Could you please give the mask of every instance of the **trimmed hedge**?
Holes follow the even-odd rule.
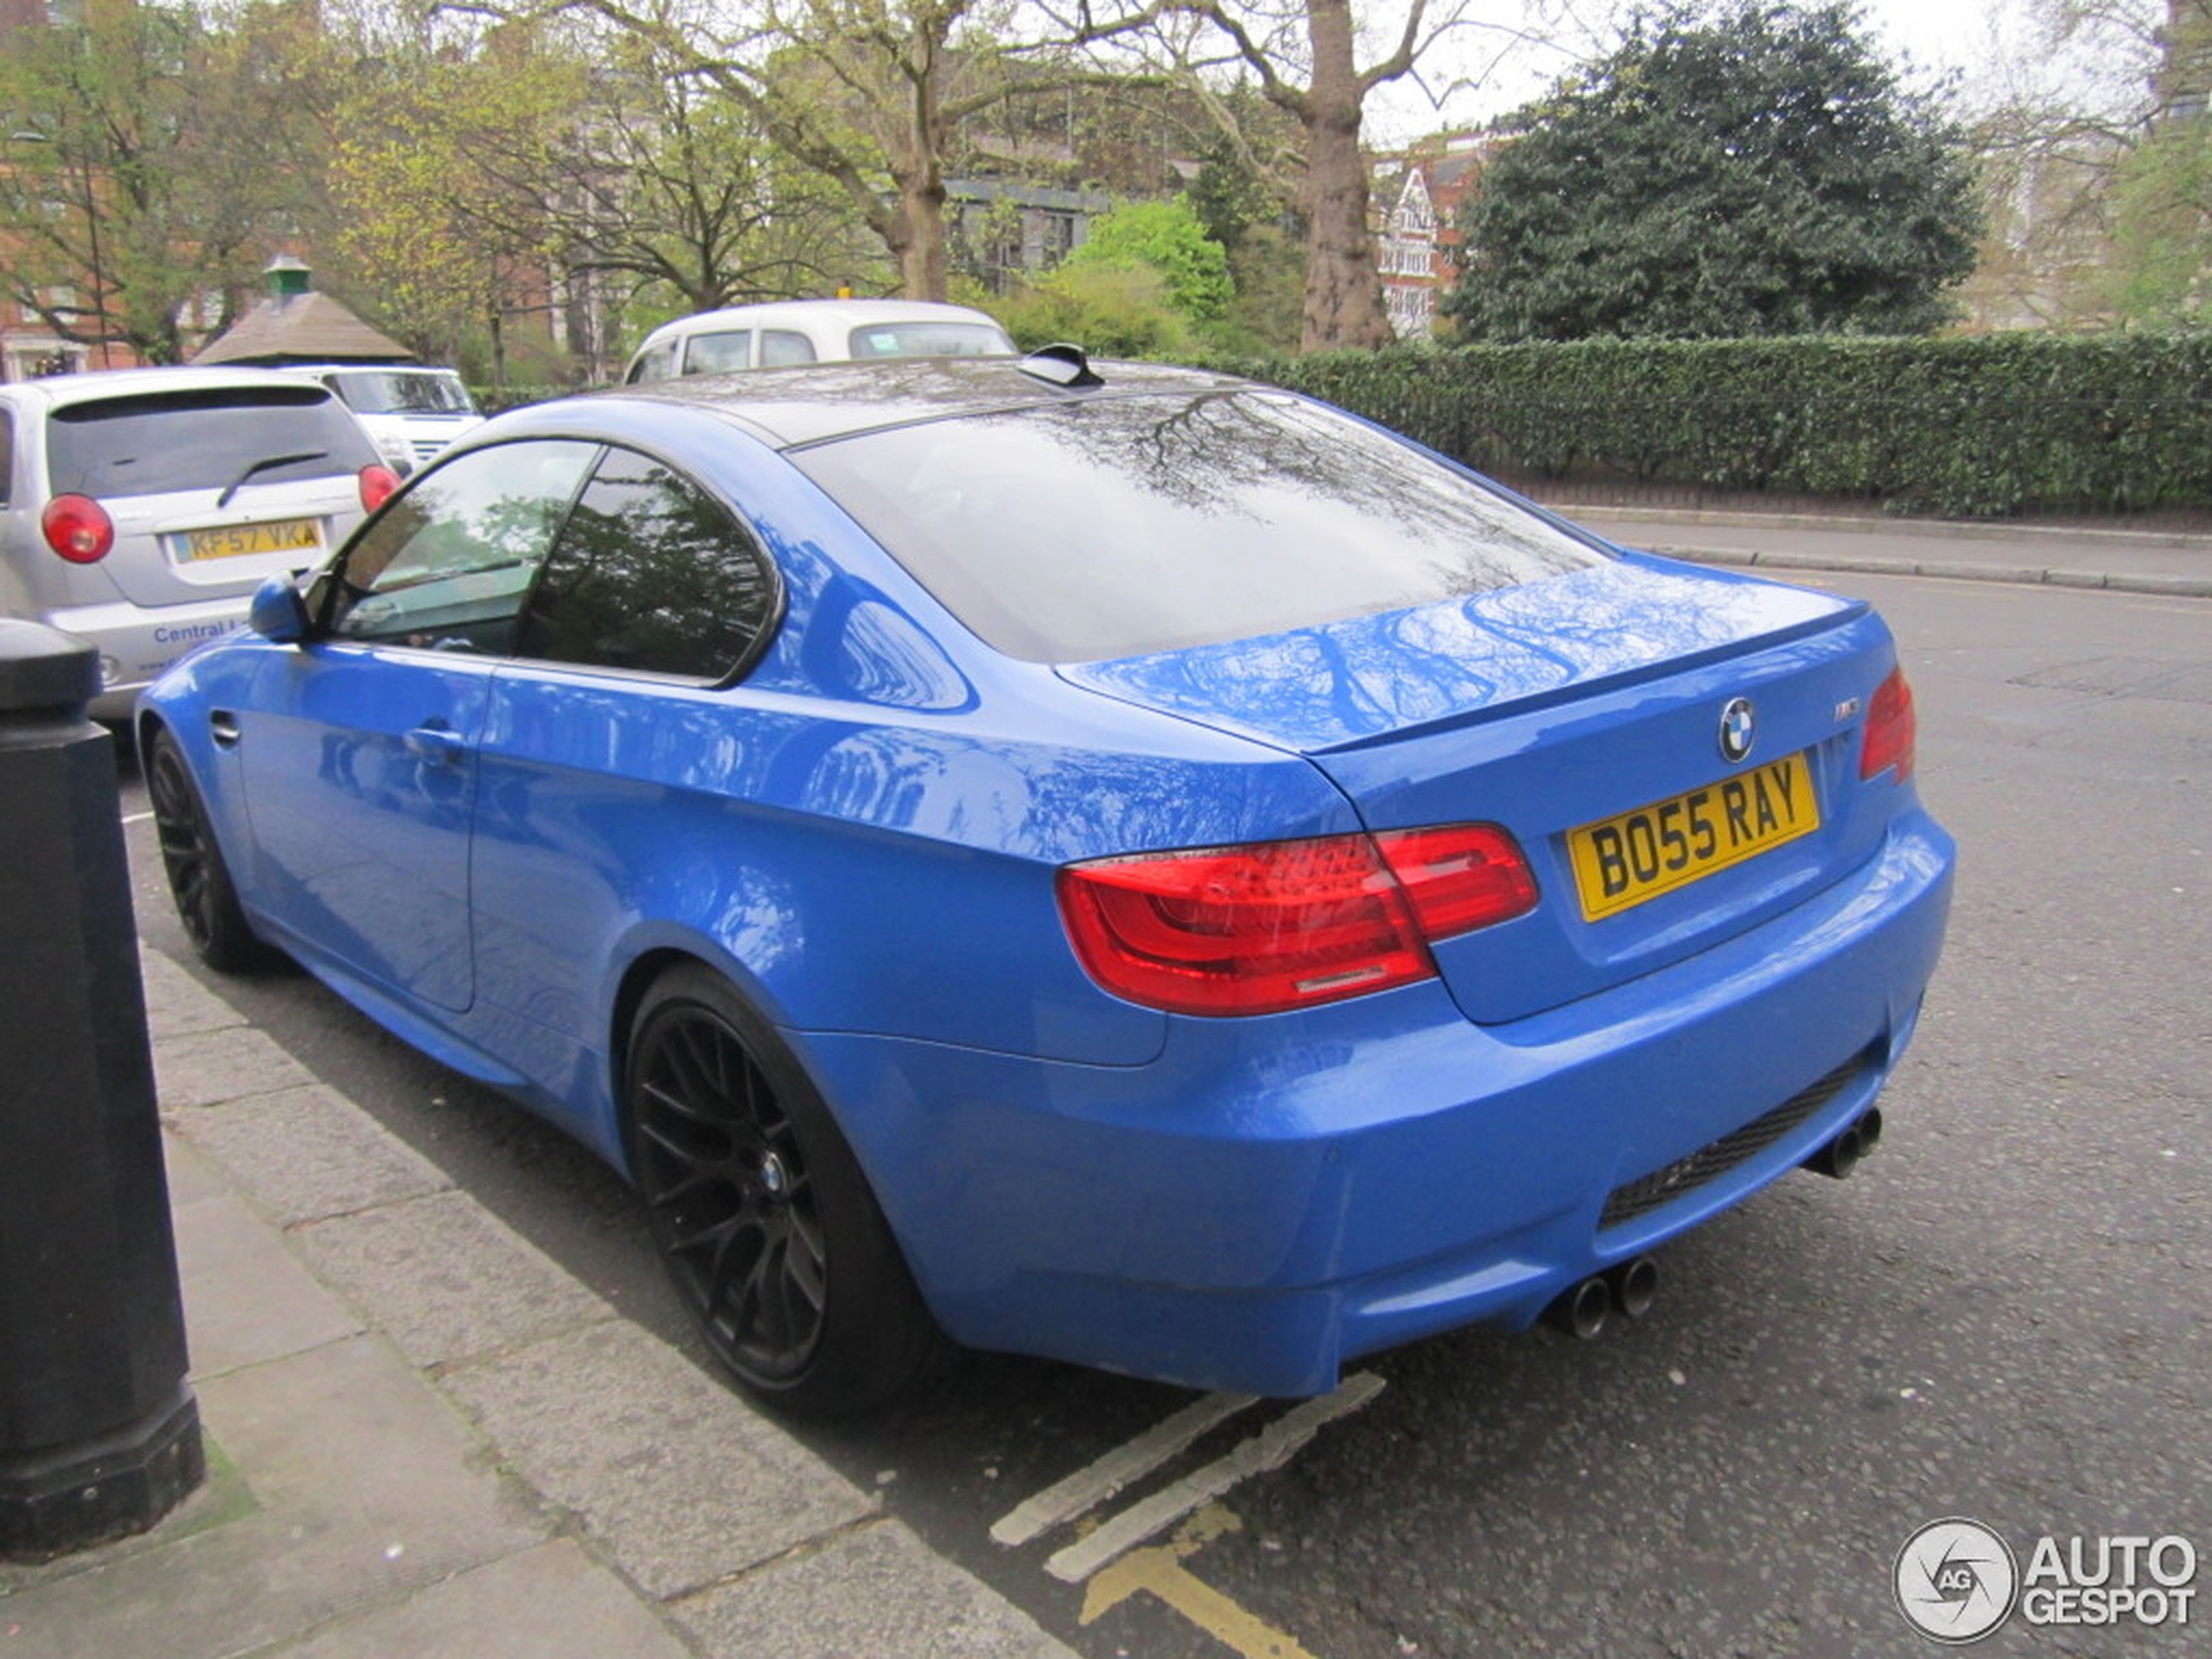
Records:
[[[2023,333],[1958,339],[1813,338],[1708,341],[1605,341],[1211,360],[1210,365],[1324,397],[1487,470],[1537,479],[1602,476],[1722,491],[1754,490],[1872,499],[1896,511],[1973,518],[2041,511],[2123,511],[2212,506],[2212,334],[2080,336]]]

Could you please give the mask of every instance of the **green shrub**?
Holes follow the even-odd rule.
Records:
[[[2094,336],[2022,334],[1940,340],[1835,337],[1706,341],[1614,340],[1214,360],[1211,365],[1325,397],[1485,469],[1532,476],[1605,475],[1716,490],[1766,490],[1872,499],[1895,510],[1970,518],[2039,511],[2212,507],[2212,335],[2121,334]]]

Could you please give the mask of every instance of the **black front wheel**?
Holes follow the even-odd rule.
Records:
[[[717,1357],[747,1388],[780,1409],[811,1416],[844,1415],[882,1406],[921,1380],[945,1346],[856,1159],[810,1084],[722,979],[700,967],[669,973],[647,993],[632,1028],[624,1087],[631,1161],[660,1253],[684,1303]]]
[[[145,772],[165,874],[182,927],[195,952],[209,967],[224,973],[236,973],[265,963],[269,955],[247,923],[195,786],[174,737],[165,729],[154,733],[145,759]]]

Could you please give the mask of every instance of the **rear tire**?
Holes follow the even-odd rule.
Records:
[[[267,962],[272,954],[253,934],[240,907],[226,865],[212,831],[198,791],[174,737],[165,729],[156,731],[145,759],[145,770],[168,885],[184,930],[196,954],[211,968],[230,974]]]
[[[663,1261],[685,1307],[718,1359],[750,1392],[779,1410],[815,1418],[853,1414],[884,1405],[918,1385],[946,1348],[857,1160],[803,1073],[721,977],[694,965],[667,973],[647,993],[631,1026],[623,1096],[631,1168]]]

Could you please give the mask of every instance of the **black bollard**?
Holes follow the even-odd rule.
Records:
[[[150,1527],[200,1483],[205,1468],[196,1401],[186,1381],[185,1339],[111,740],[84,714],[99,683],[96,651],[85,642],[33,623],[0,618],[0,1557],[44,1559]]]

